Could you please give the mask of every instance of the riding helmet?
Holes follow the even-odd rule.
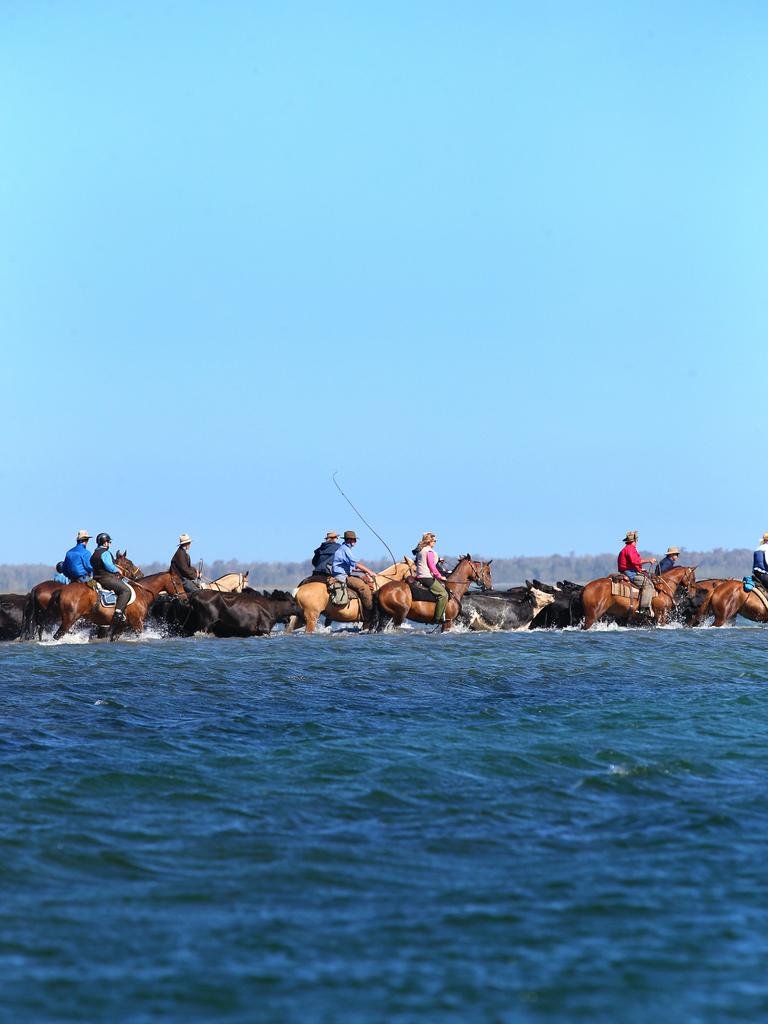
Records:
[[[98,534],[96,540],[97,546],[101,546],[107,543],[111,543],[111,538],[109,534],[103,532]]]

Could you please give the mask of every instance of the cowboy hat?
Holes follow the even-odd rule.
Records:
[[[78,530],[76,540],[78,542],[82,540],[90,540],[90,535],[88,531],[82,530]]]
[[[335,531],[328,531],[325,536],[325,540],[334,540],[338,538],[339,534]]]
[[[357,541],[356,533],[353,531],[345,531],[343,536],[344,542],[353,541]]]
[[[765,543],[768,542],[768,532],[767,532],[763,534],[761,539],[761,543]]]
[[[623,539],[625,543],[630,543],[635,542],[638,538],[638,531],[628,531]]]
[[[676,555],[680,555],[680,549],[676,547],[668,547],[666,554],[667,556]]]
[[[179,538],[179,545],[189,544],[192,542],[192,538],[186,533],[182,533]]]

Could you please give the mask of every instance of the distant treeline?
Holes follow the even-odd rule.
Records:
[[[566,579],[583,583],[616,570],[616,552],[597,555],[552,555],[493,559],[494,587],[500,589],[522,583],[528,578],[549,582]],[[205,577],[214,578],[230,572],[249,572],[249,585],[259,588],[277,587],[290,588],[311,573],[311,561],[242,563],[236,560],[218,561],[204,565]],[[683,550],[679,564],[699,565],[698,578],[741,577],[751,570],[753,552],[749,549],[718,549],[701,552]],[[0,565],[0,592],[24,593],[37,583],[53,577],[54,567],[40,564],[16,565]],[[141,566],[145,574],[167,570],[167,563],[157,563]],[[385,568],[390,559],[365,560],[373,568]]]

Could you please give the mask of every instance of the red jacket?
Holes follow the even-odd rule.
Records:
[[[626,544],[619,554],[618,559],[618,572],[624,572],[627,570],[642,571],[642,564],[640,556],[634,544],[635,543]]]

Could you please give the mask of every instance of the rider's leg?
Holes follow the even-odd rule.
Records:
[[[364,580],[353,576],[347,576],[347,585],[349,589],[353,590],[360,600],[362,609],[363,628],[370,629],[373,625],[373,596],[371,590]]]
[[[437,596],[435,615],[435,622],[443,622],[449,598],[449,594],[442,581],[434,578],[429,588],[430,592]]]

